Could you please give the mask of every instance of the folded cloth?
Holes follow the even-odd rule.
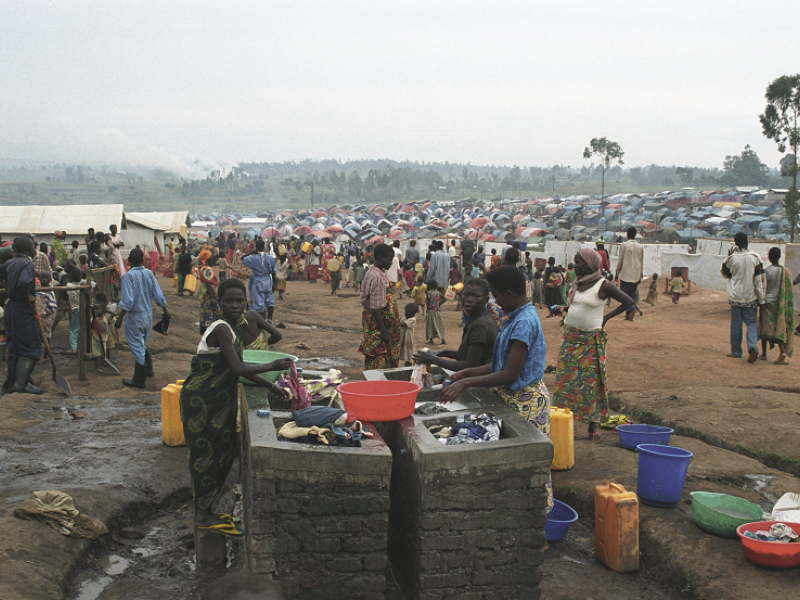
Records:
[[[322,426],[332,424],[336,424],[339,419],[344,416],[346,420],[346,412],[340,409],[315,405],[299,410],[292,411],[292,416],[298,427]]]
[[[74,499],[69,495],[63,492],[53,490],[32,492],[33,498],[23,502],[22,506],[13,512],[16,517],[26,520],[38,520],[49,525],[62,534],[67,536],[94,539],[110,532],[100,520],[80,513],[75,507]]]

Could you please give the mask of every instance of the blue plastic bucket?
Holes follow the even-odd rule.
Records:
[[[615,427],[619,437],[620,445],[624,448],[635,451],[640,444],[648,444],[669,445],[670,436],[673,431],[671,428],[657,425],[639,424],[626,424]]]
[[[675,447],[652,444],[641,444],[637,447],[638,467],[637,494],[640,500],[646,504],[662,507],[671,507],[680,503],[688,467],[694,456],[690,451]]]
[[[556,541],[562,539],[566,534],[572,524],[578,520],[578,513],[564,502],[554,499],[554,505],[551,511],[547,514],[547,518],[545,528],[545,537],[547,541]]]

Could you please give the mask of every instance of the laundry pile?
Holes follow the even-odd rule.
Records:
[[[299,378],[293,362],[291,370],[284,376],[278,379],[277,385],[287,391],[291,398],[291,410],[300,410],[309,406],[313,403],[318,404],[326,403],[330,407],[338,394],[337,387],[344,380],[340,371],[335,369],[330,369],[322,379],[311,379]]]
[[[451,445],[468,444],[499,440],[502,427],[502,419],[483,413],[479,415],[473,414],[458,415],[452,425],[435,425],[427,429],[444,445]]]
[[[341,409],[322,406],[311,406],[304,409],[292,411],[293,420],[284,424],[277,433],[280,438],[305,443],[318,443],[333,446],[361,447],[361,437],[373,438],[374,434],[364,428],[363,424],[355,418],[353,414]]]
[[[747,531],[743,534],[747,537],[763,541],[776,542],[781,542],[800,543],[800,538],[793,528],[783,523],[774,523],[768,530]]]

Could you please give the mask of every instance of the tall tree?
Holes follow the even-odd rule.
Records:
[[[601,201],[601,206],[604,202],[604,181],[606,171],[615,163],[619,165],[623,165],[622,157],[625,155],[619,143],[608,140],[605,136],[601,138],[593,138],[590,142],[589,147],[586,147],[583,153],[583,159],[591,159],[593,155],[599,156],[601,162],[602,192]]]
[[[723,165],[725,176],[721,179],[724,184],[735,186],[740,185],[756,185],[760,187],[767,185],[768,177],[768,169],[766,165],[762,163],[756,152],[748,145],[746,145],[741,155],[726,156]]]
[[[782,176],[792,178],[791,186],[783,201],[790,226],[790,238],[793,243],[800,213],[800,193],[797,188],[798,168],[797,154],[800,143],[800,130],[798,126],[798,116],[800,116],[800,73],[790,76],[781,76],[768,85],[765,95],[767,105],[764,112],[759,116],[764,136],[776,142],[779,152],[784,153],[791,147],[793,158],[789,161],[781,161]]]

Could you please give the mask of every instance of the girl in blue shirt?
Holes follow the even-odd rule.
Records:
[[[471,368],[454,373],[450,378],[451,384],[442,393],[440,399],[444,402],[451,402],[468,387],[489,387],[513,410],[519,413],[546,435],[549,435],[550,421],[550,395],[542,380],[544,373],[546,348],[544,336],[536,309],[527,301],[525,276],[516,266],[505,265],[494,269],[486,275],[493,297],[507,317],[496,340],[493,363]],[[547,482],[548,499],[547,510],[551,509],[553,504],[551,483]]]

